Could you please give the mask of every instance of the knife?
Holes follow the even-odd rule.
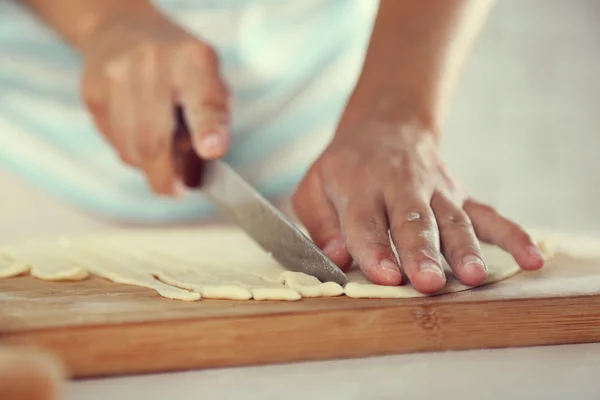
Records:
[[[189,188],[200,188],[207,198],[221,214],[244,230],[250,237],[286,269],[311,275],[323,282],[333,281],[343,286],[347,283],[347,277],[317,246],[280,211],[240,176],[227,163],[220,160],[203,160],[198,157],[192,146],[191,139],[182,111],[177,109],[177,127],[174,140],[175,171]]]

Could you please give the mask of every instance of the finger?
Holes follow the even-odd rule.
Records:
[[[439,227],[441,247],[442,253],[458,279],[466,285],[473,286],[481,284],[487,278],[487,271],[477,238],[474,231],[470,220],[466,213],[460,208],[454,205],[450,200],[440,193],[435,193],[432,199],[431,205]]]
[[[0,399],[40,399],[57,400],[62,397],[64,379],[66,374],[59,361],[45,353],[28,349],[10,348],[0,348]]]
[[[320,249],[326,254],[328,258],[340,268],[345,271],[351,266],[352,259],[345,246],[341,232],[338,218],[335,209],[325,194],[320,177],[314,173],[309,172],[306,178],[302,181],[292,199],[292,204],[296,215],[307,229],[311,238]]]
[[[365,194],[365,192],[344,194],[344,190],[337,193],[331,193],[330,198],[338,214],[345,244],[352,258],[371,281],[376,284],[392,286],[399,285],[403,279],[391,246],[388,230],[388,225],[383,200],[372,195]]]
[[[465,211],[471,220],[476,234],[482,241],[496,245],[508,252],[513,256],[522,269],[529,270],[536,270],[540,268],[544,265],[544,258],[541,252],[528,233],[521,227],[517,224],[501,216],[496,210],[489,206],[472,200],[468,200],[463,207]]]
[[[111,134],[110,123],[110,115],[107,106],[96,105],[92,107],[88,106],[89,111],[95,126],[99,133],[118,151],[117,144]],[[123,161],[131,165],[131,160],[129,160],[124,157],[119,153]]]
[[[109,95],[107,111],[108,113],[108,122],[109,136],[111,141],[123,158],[135,165],[139,165],[139,158],[134,145],[134,134],[136,129],[135,120],[135,101],[132,84],[128,78],[128,67],[120,63],[109,67]]]
[[[101,86],[90,84],[84,77],[82,85],[82,97],[94,124],[97,130],[113,147],[120,157],[123,162],[132,166],[134,161],[130,159],[119,150],[118,142],[116,141],[111,128],[109,102],[110,104],[110,95],[107,85]]]
[[[99,90],[96,86],[87,82],[85,76],[80,87],[82,88],[81,95],[82,99],[88,110],[98,131],[112,144],[114,144],[110,136],[110,127],[108,103],[109,97],[106,86]]]
[[[178,64],[175,68],[178,93],[183,106],[185,117],[189,127],[195,149],[200,157],[208,159],[215,159],[221,157],[226,153],[229,143],[229,133],[228,122],[229,118],[228,105],[228,94],[227,89],[220,75],[217,57],[213,50],[205,46],[191,46],[181,53],[185,56],[177,59]]]
[[[175,129],[174,117],[175,109],[171,92],[171,86],[166,69],[160,59],[161,55],[154,47],[141,49],[136,63],[139,67],[136,76],[132,77],[134,92],[136,129],[135,134],[135,141],[140,164],[146,175],[150,186],[154,192],[165,195],[175,195],[174,172],[172,149],[173,133]]]
[[[447,281],[443,270],[441,258],[438,229],[433,212],[427,202],[404,191],[398,191],[393,200],[388,202],[387,206],[391,227],[390,231],[397,250],[401,265],[415,289],[423,293],[432,293],[442,288]]]

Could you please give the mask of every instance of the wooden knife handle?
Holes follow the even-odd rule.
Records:
[[[185,185],[190,188],[197,188],[202,185],[203,169],[204,162],[196,153],[192,145],[191,136],[184,118],[183,111],[179,106],[176,111],[176,115],[177,125],[174,136],[173,150],[175,171],[178,177],[180,177]]]

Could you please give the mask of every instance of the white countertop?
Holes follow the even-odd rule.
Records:
[[[312,399],[433,399],[512,399],[529,398],[560,399],[572,398],[579,399],[600,399],[600,344],[417,354],[362,359],[223,369],[70,382],[66,400],[112,400],[195,399]],[[80,233],[115,227],[109,223],[98,221],[78,213],[19,182],[0,170],[0,184],[3,196],[0,211],[0,243],[38,236]]]
[[[262,400],[365,399],[459,399],[463,400],[552,399],[600,399],[600,393],[600,344],[583,345],[418,354],[349,360],[213,370],[78,382],[69,385],[68,400],[94,400],[119,399],[136,400],[173,399],[258,399]]]

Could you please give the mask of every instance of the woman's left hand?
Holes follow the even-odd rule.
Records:
[[[316,243],[334,263],[345,271],[354,260],[372,282],[383,285],[399,285],[402,279],[400,266],[415,288],[424,293],[432,293],[442,288],[447,283],[442,266],[443,256],[461,282],[468,285],[478,285],[487,278],[487,270],[480,249],[479,240],[497,245],[512,254],[522,268],[532,270],[542,268],[544,261],[541,253],[524,229],[504,217],[492,208],[473,199],[451,175],[440,156],[437,132],[417,118],[385,117],[372,107],[357,107],[350,104],[342,118],[332,142],[312,166],[293,197],[294,210]],[[398,253],[399,263],[393,253],[388,234],[388,229]]]
[[[52,400],[62,399],[66,377],[64,367],[56,357],[43,351],[24,348],[0,346],[0,399],[4,400],[19,399]]]

